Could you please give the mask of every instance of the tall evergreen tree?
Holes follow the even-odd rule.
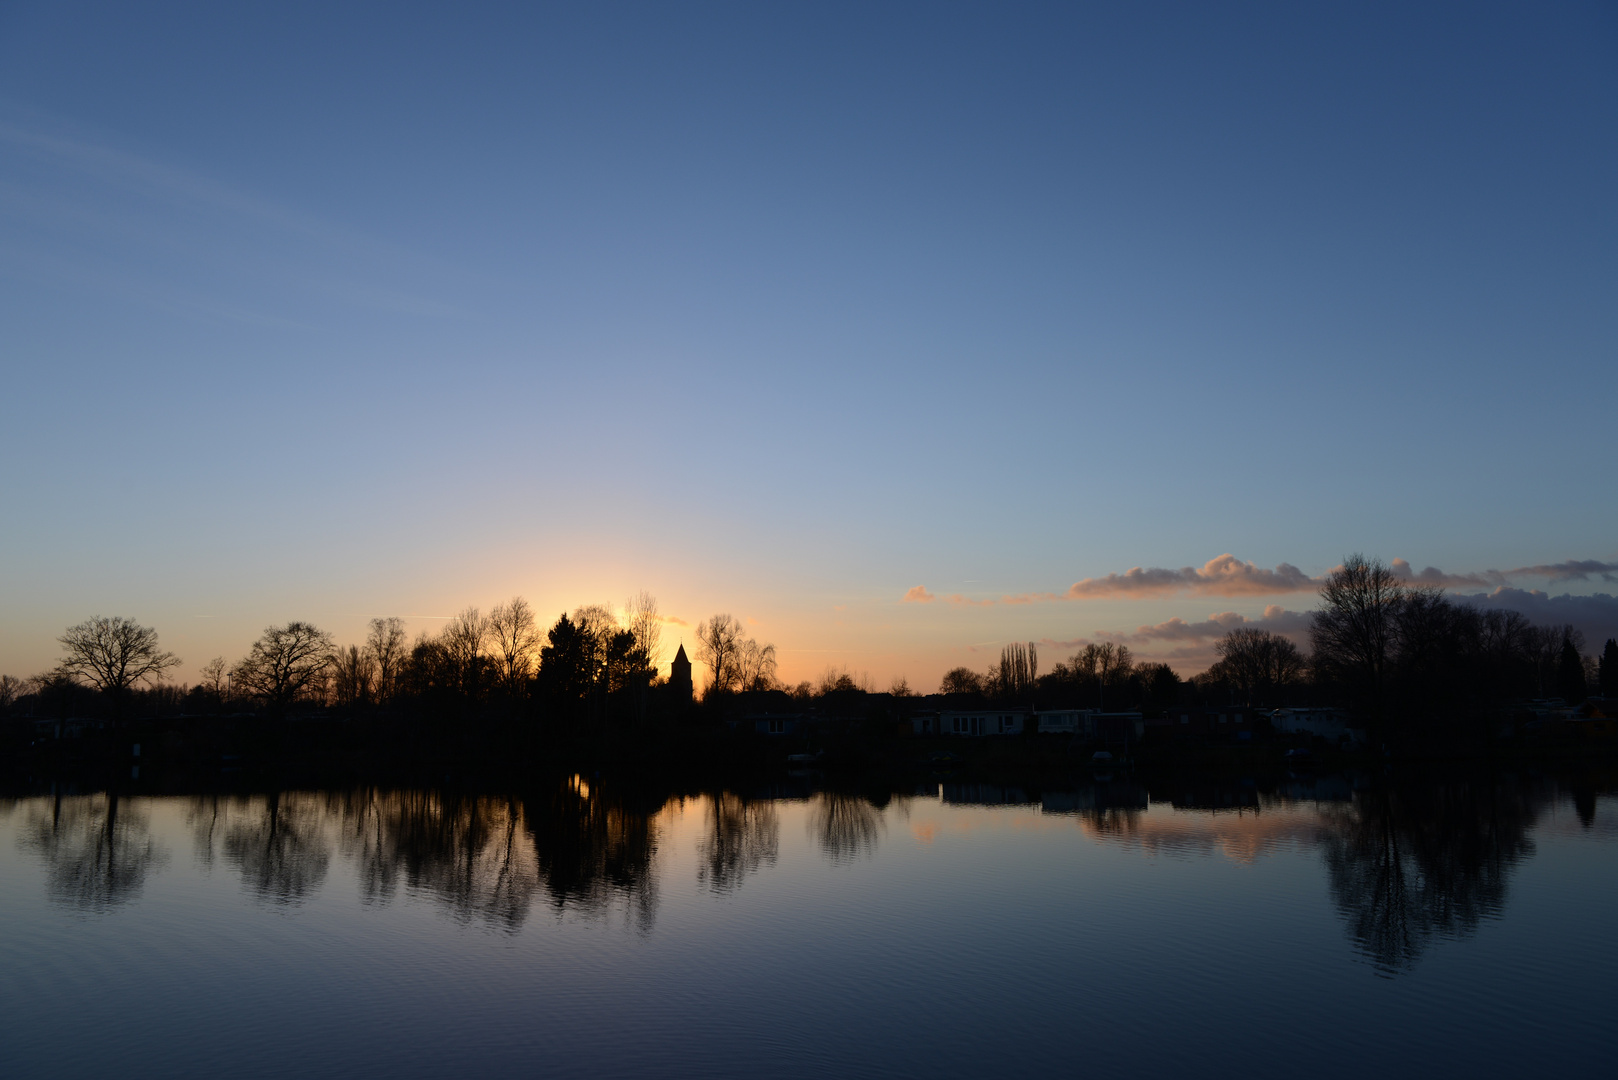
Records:
[[[1599,662],[1599,685],[1602,695],[1606,697],[1618,697],[1618,640],[1608,638]]]
[[[1564,637],[1558,668],[1558,689],[1562,697],[1570,703],[1579,702],[1585,699],[1587,691],[1582,658],[1577,646],[1571,637]]]

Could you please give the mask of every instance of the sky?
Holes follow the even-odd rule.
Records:
[[[1113,639],[1192,674],[1224,628],[1249,622],[1297,633],[1320,575],[1354,552],[1434,570],[1453,592],[1581,626],[1595,645],[1618,628],[1618,483],[1611,438],[1618,337],[1618,11],[1609,4],[681,4],[129,4],[0,1],[0,671],[24,677],[51,666],[62,629],[94,614],[134,616],[183,658],[182,681],[215,654],[238,659],[265,626],[302,618],[354,642],[370,617],[398,615],[427,633],[459,610],[525,595],[544,616],[649,590],[688,649],[700,619],[728,611],[776,648],[790,682],[836,667],[926,690],[956,664],[983,669],[1009,641],[1038,641],[1044,668],[1085,641]]]

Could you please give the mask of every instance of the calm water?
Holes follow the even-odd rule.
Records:
[[[882,1075],[1364,1076],[1608,1071],[1618,1040],[1618,799],[1550,779],[1453,780],[1380,788],[1331,777],[1262,794],[1248,785],[1100,783],[1052,793],[932,783],[874,798],[799,789],[662,798],[569,779],[511,799],[386,790],[147,798],[98,794],[0,801],[0,1075],[23,1076]]]

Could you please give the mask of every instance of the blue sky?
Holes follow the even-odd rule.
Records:
[[[0,439],[0,669],[22,675],[49,665],[60,628],[96,612],[140,617],[188,662],[240,655],[265,624],[306,617],[351,640],[369,615],[439,616],[522,593],[549,612],[649,589],[677,619],[733,611],[782,648],[784,674],[808,677],[832,663],[928,685],[952,663],[984,664],[1004,640],[1066,642],[1178,618],[1310,607],[1309,594],[1117,597],[1028,605],[900,604],[908,588],[978,600],[1051,591],[1134,567],[1199,567],[1220,555],[1317,576],[1353,550],[1459,574],[1618,557],[1610,430],[1618,317],[1618,17],[1609,5],[575,5],[140,5],[0,2],[0,363],[8,393]],[[1599,576],[1510,579],[1549,592],[1616,591]]]

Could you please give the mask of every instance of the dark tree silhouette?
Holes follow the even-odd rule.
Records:
[[[1311,634],[1314,666],[1323,677],[1339,685],[1356,709],[1378,728],[1385,726],[1386,696],[1396,644],[1398,619],[1407,592],[1401,580],[1383,563],[1354,554],[1328,576],[1320,592],[1323,607],[1312,617]]]
[[[569,708],[587,697],[594,683],[594,644],[589,635],[564,612],[548,632],[546,645],[541,649],[539,677],[543,692],[554,706]]]
[[[626,601],[624,612],[625,626],[633,636],[639,661],[645,667],[655,673],[661,664],[661,624],[663,620],[659,614],[656,598],[643,590]]]
[[[1599,663],[1599,682],[1601,694],[1605,697],[1618,697],[1618,639],[1609,638],[1606,642]]]
[[[1036,643],[1030,642],[1026,644],[1015,642],[1002,648],[998,669],[994,675],[995,688],[999,694],[1016,699],[1025,699],[1031,695],[1037,680],[1038,666]]]
[[[338,649],[333,654],[331,667],[334,704],[339,706],[350,707],[369,703],[372,699],[375,677],[375,665],[369,653],[353,645]]]
[[[407,639],[403,621],[396,617],[370,619],[364,651],[375,666],[376,698],[383,703],[390,702],[396,693],[403,667],[408,657]]]
[[[697,659],[711,669],[708,693],[725,693],[736,688],[741,678],[740,661],[745,637],[741,623],[730,614],[718,614],[698,624],[696,633],[698,638]]]
[[[508,694],[516,694],[525,687],[532,672],[534,654],[542,640],[531,608],[523,597],[515,597],[508,603],[497,606],[491,613],[488,623],[489,634],[499,669],[499,683]]]
[[[491,666],[486,650],[490,639],[490,623],[476,607],[468,607],[447,623],[439,637],[444,659],[464,703],[476,702],[481,695],[485,678],[485,670]]]
[[[958,667],[946,672],[941,681],[939,692],[943,694],[974,694],[981,693],[983,689],[983,677],[967,667]]]
[[[1241,627],[1228,632],[1214,647],[1221,660],[1209,674],[1235,687],[1242,694],[1244,705],[1273,704],[1277,691],[1301,681],[1307,665],[1303,654],[1290,640],[1264,629]]]
[[[129,691],[139,683],[160,680],[165,672],[180,663],[178,657],[159,649],[157,632],[128,618],[96,616],[70,628],[58,639],[65,651],[57,670],[73,679],[86,681],[108,697],[115,718],[121,718]]]
[[[269,627],[253,645],[248,655],[233,669],[233,680],[237,690],[262,700],[272,716],[283,716],[300,695],[306,692],[324,675],[331,663],[334,646],[330,635],[305,622],[294,621],[283,627]]]
[[[1583,660],[1580,650],[1572,634],[1565,634],[1561,646],[1557,680],[1559,695],[1570,703],[1582,702],[1585,698],[1587,691]]]

